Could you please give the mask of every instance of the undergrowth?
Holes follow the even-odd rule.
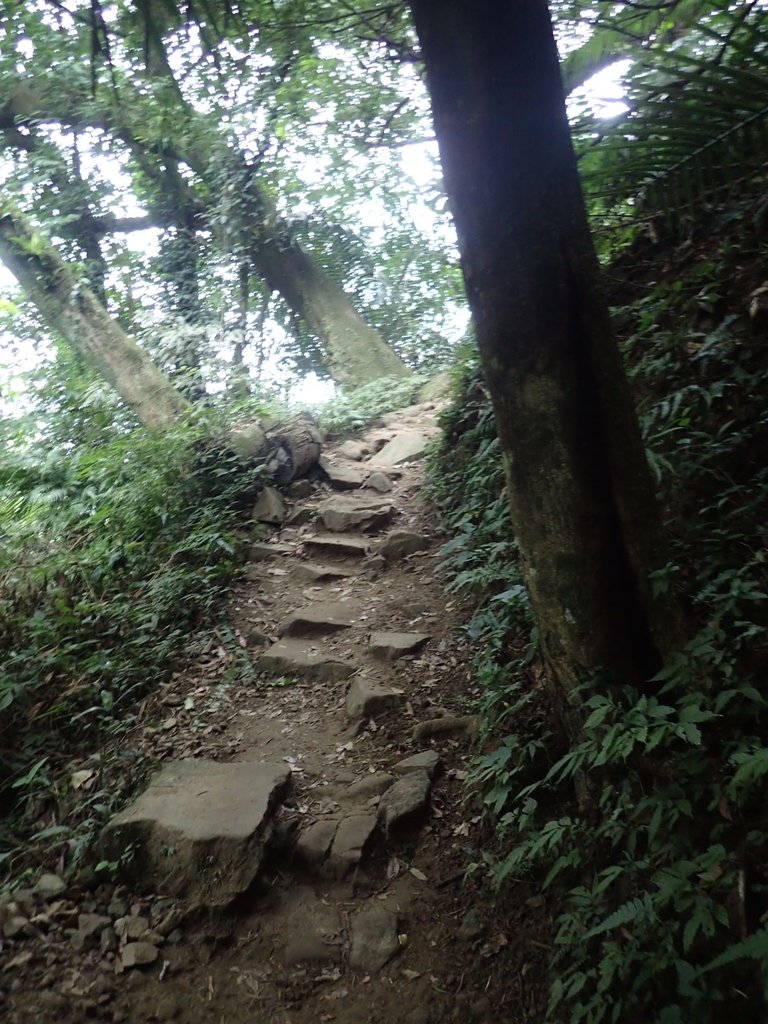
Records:
[[[420,390],[429,378],[421,374],[414,374],[406,378],[398,377],[383,378],[352,390],[311,410],[329,437],[336,438],[361,430],[386,412],[406,406],[417,401]]]
[[[719,1020],[726,1013],[743,1022],[764,1019],[768,1005],[768,826],[764,795],[768,774],[768,709],[763,683],[766,663],[766,522],[768,484],[765,462],[768,367],[759,335],[744,315],[746,299],[765,265],[765,251],[740,237],[735,243],[692,250],[617,311],[650,459],[672,540],[672,561],[655,585],[677,587],[690,613],[691,641],[654,680],[654,693],[610,689],[600,677],[585,682],[583,739],[569,748],[551,708],[536,654],[536,637],[517,565],[493,421],[479,370],[469,362],[445,421],[445,441],[432,466],[432,486],[452,538],[443,549],[449,588],[476,595],[476,610],[466,629],[478,646],[475,671],[484,685],[483,709],[487,741],[470,780],[498,834],[498,850],[487,850],[483,862],[498,886],[513,877],[534,879],[560,909],[553,941],[548,1021],[686,1024]],[[585,807],[576,802],[577,779],[590,778],[594,793]]]
[[[43,438],[33,448],[10,436],[0,480],[0,777],[5,780],[0,789],[0,860],[8,871],[58,850],[68,865],[73,864],[121,795],[105,784],[75,795],[72,758],[89,752],[100,773],[135,720],[140,699],[190,656],[201,630],[214,624],[219,601],[238,564],[236,495],[242,492],[245,468],[209,440],[210,423],[197,423],[156,435],[128,424],[104,422],[73,442]],[[75,802],[78,808],[68,818],[61,809]]]

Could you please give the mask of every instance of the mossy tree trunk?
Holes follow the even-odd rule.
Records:
[[[340,286],[293,240],[287,230],[283,239],[262,238],[250,249],[254,264],[268,286],[279,293],[291,310],[303,319],[320,343],[325,364],[333,380],[343,387],[353,388],[386,377],[407,377],[411,372],[395,352],[374,329],[366,324]]]
[[[602,292],[566,116],[564,94],[547,4],[542,0],[498,4],[493,0],[410,0],[426,68],[447,190],[452,199],[465,280],[487,383],[493,402],[506,466],[510,504],[543,655],[563,714],[572,732],[579,731],[577,687],[587,672],[603,668],[618,681],[642,685],[657,671],[680,638],[678,615],[653,597],[649,575],[666,563],[663,533],[637,420]]]
[[[111,384],[129,407],[133,409],[142,424],[153,429],[169,427],[189,406],[164,374],[156,367],[144,350],[119,327],[89,288],[79,281],[50,245],[20,215],[0,203],[0,259],[14,275],[47,322],[92,366]]]

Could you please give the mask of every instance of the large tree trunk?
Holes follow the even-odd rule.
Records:
[[[328,371],[340,386],[356,387],[384,377],[406,377],[410,372],[398,355],[389,347],[379,334],[362,320],[341,288],[296,242],[287,237],[283,243],[272,238],[260,239],[251,250],[254,264],[268,286],[279,293],[292,311],[301,316],[320,342]]]
[[[169,427],[188,406],[186,402],[148,356],[112,319],[93,293],[77,279],[51,246],[16,213],[0,203],[0,259],[14,275],[48,323],[63,336],[70,345],[111,384],[144,425],[150,428]]]
[[[542,650],[565,720],[577,731],[576,689],[588,671],[605,668],[616,680],[642,685],[661,667],[666,653],[679,641],[678,618],[653,597],[649,576],[666,562],[658,510],[633,405],[603,297],[569,133],[557,53],[545,0],[499,4],[493,0],[410,0],[427,72],[447,190],[452,199],[466,284],[488,387],[493,401],[506,466],[510,504]]]

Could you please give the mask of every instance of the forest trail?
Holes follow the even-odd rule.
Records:
[[[146,791],[113,822],[106,834],[104,855],[117,859],[130,848],[133,885],[91,885],[90,891],[29,895],[28,915],[41,939],[25,945],[7,998],[10,1024],[95,1019],[117,1022],[166,1020],[223,1024],[435,1024],[464,1020],[520,1022],[535,1018],[546,946],[522,938],[540,897],[500,910],[482,883],[464,881],[466,869],[481,854],[474,844],[480,815],[467,806],[463,787],[477,726],[468,709],[477,693],[458,629],[462,615],[442,588],[436,570],[441,554],[434,513],[422,492],[425,442],[438,432],[435,405],[428,403],[388,415],[360,438],[327,449],[322,480],[299,480],[287,489],[285,508],[274,494],[261,499],[258,515],[282,521],[253,543],[247,577],[233,592],[221,641],[146,701],[135,745],[165,766]]]

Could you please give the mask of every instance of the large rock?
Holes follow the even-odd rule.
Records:
[[[340,557],[347,557],[364,558],[368,551],[369,543],[366,539],[352,537],[346,538],[323,535],[317,535],[313,537],[308,537],[303,540],[304,547],[309,552],[315,552],[325,555],[334,555]]]
[[[301,676],[334,682],[348,679],[356,670],[353,665],[337,660],[331,656],[317,651],[305,642],[289,639],[283,639],[272,645],[269,649],[259,656],[255,663],[257,670],[276,675]]]
[[[430,639],[429,635],[413,633],[385,632],[376,632],[370,636],[370,647],[373,654],[381,660],[391,662],[408,655],[417,653]]]
[[[394,507],[390,500],[373,497],[346,497],[336,496],[325,501],[318,508],[325,528],[334,532],[344,532],[357,529],[376,529],[386,524],[394,515]]]
[[[370,464],[376,466],[393,466],[403,463],[423,458],[426,452],[430,439],[425,435],[418,431],[409,430],[400,432],[369,460]]]
[[[346,696],[346,709],[348,716],[352,719],[369,718],[395,707],[402,701],[404,696],[401,691],[381,687],[358,676],[352,682]]]
[[[353,920],[351,926],[351,943],[349,963],[352,968],[367,971],[378,971],[388,963],[401,949],[398,933],[397,920],[396,916],[382,907],[372,906],[360,911]]]
[[[401,560],[409,555],[419,551],[428,549],[430,543],[428,537],[408,531],[392,531],[377,545],[376,552],[388,562],[395,562]]]
[[[379,820],[386,834],[400,833],[421,823],[428,809],[431,782],[429,774],[422,769],[403,775],[382,797],[378,809]]]
[[[286,616],[280,625],[279,632],[281,636],[309,636],[334,632],[351,627],[356,623],[358,612],[343,602],[329,602],[319,601],[311,605],[298,609]]]
[[[130,852],[129,871],[147,888],[187,899],[191,904],[208,907],[223,907],[250,887],[259,872],[272,831],[272,818],[275,806],[289,789],[291,773],[287,765],[241,762],[221,764],[203,759],[169,763],[154,777],[146,791],[131,805],[111,820],[100,841],[104,858],[118,861]]]
[[[281,525],[285,519],[285,509],[282,496],[278,490],[270,486],[265,486],[259,494],[253,509],[252,517],[258,522],[274,525]]]

